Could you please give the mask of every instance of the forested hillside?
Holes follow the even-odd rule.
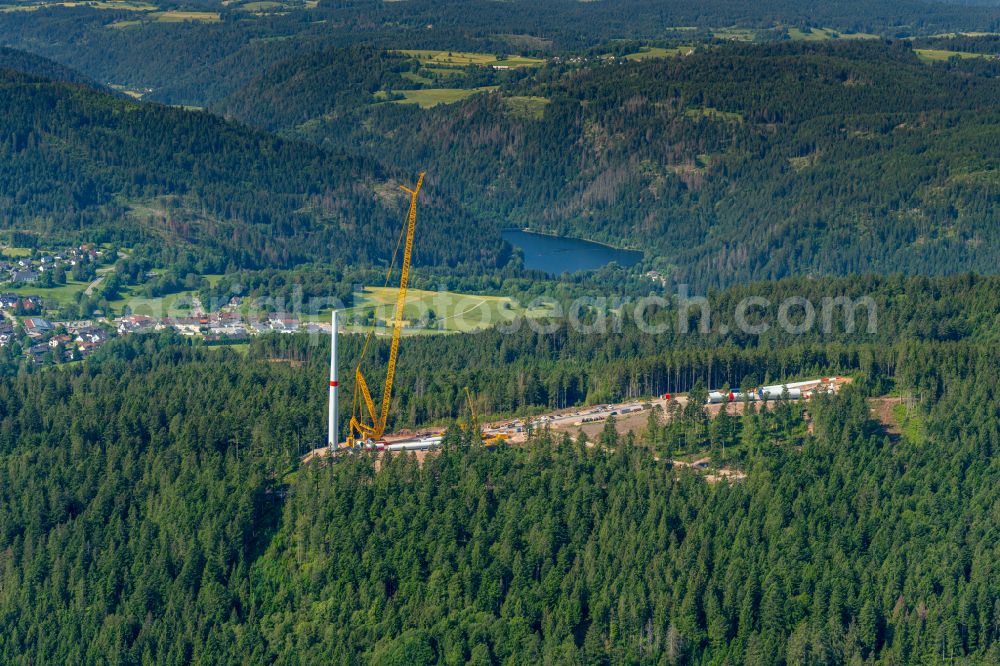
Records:
[[[506,83],[498,93],[475,95],[462,102],[423,110],[412,105],[380,104],[329,111],[300,126],[288,121],[289,133],[334,148],[364,149],[369,155],[393,155],[425,163],[451,197],[478,214],[516,225],[644,249],[657,266],[681,280],[705,286],[799,274],[840,274],[871,270],[938,274],[966,270],[993,271],[998,261],[995,152],[999,88],[995,65],[935,66],[920,62],[907,43],[854,43],[816,46],[795,44],[700,48],[687,57],[545,68],[533,76]],[[287,98],[270,85],[252,84],[241,105],[225,109],[266,125],[302,115],[281,105]],[[262,119],[261,111],[276,108],[283,112]]]
[[[879,359],[843,395],[809,404],[813,435],[805,434],[801,409],[790,403],[711,425],[700,410],[685,410],[713,447],[721,444],[748,475],[741,483],[712,485],[664,458],[683,444],[676,430],[655,428],[635,439],[604,432],[592,448],[541,433],[525,449],[471,450],[458,429],[448,437],[448,450],[420,466],[404,456],[385,462],[378,473],[365,455],[328,464],[299,464],[299,454],[322,438],[325,350],[285,336],[252,348],[248,357],[169,336],[132,337],[111,345],[85,364],[56,371],[26,372],[0,383],[0,659],[6,663],[460,663],[584,663],[913,664],[952,660],[992,665],[999,657],[996,519],[997,349],[973,323],[996,299],[995,285],[969,278],[964,281],[889,281],[878,287],[892,305],[885,324],[901,332],[858,337],[858,347],[816,340],[798,349],[786,344],[682,339],[661,345],[698,378],[744,354],[733,373],[761,372],[773,357],[775,372],[847,367],[867,356]],[[630,373],[644,341],[614,332],[585,341],[554,335],[508,348],[508,371],[542,369],[565,352],[599,378],[609,366]],[[464,360],[493,355],[491,333],[471,337],[408,339],[401,381],[429,372],[428,394]],[[871,418],[864,394],[880,388],[898,387],[919,426],[891,439]],[[935,312],[961,331],[946,338],[918,327]]]
[[[993,664],[998,657],[994,478],[995,405],[987,388],[975,391],[976,404],[954,395],[936,408],[927,443],[892,445],[869,420],[867,403],[855,393],[813,406],[817,433],[799,450],[782,445],[782,430],[770,433],[749,465],[747,482],[712,489],[693,477],[675,474],[626,442],[609,439],[616,452],[591,451],[542,436],[525,451],[447,453],[422,467],[398,460],[375,476],[367,462],[302,470],[292,486],[280,529],[258,566],[259,584],[275,593],[263,595],[265,640],[279,663],[292,663],[307,649],[320,660],[344,663],[367,658],[380,663],[700,663],[790,664],[917,663],[970,655],[967,664]],[[990,360],[959,352],[954,382],[982,380],[972,368]],[[947,434],[958,422],[969,428],[957,442]]]
[[[11,70],[51,79],[73,83],[82,83],[95,86],[93,82],[81,74],[69,68],[42,57],[14,49],[0,47],[0,70]]]
[[[2,81],[4,141],[3,226],[133,244],[164,240],[196,248],[215,272],[236,268],[293,268],[301,263],[341,259],[362,267],[376,266],[392,253],[403,203],[395,186],[420,168],[429,171],[416,263],[476,276],[504,269],[511,255],[499,237],[502,227],[524,227],[644,250],[644,265],[698,290],[758,279],[894,271],[935,275],[966,271],[993,272],[1000,259],[995,153],[1000,85],[995,61],[921,62],[908,42],[844,42],[822,44],[702,45],[687,55],[635,61],[592,56],[578,62],[532,59],[528,68],[434,68],[409,55],[372,46],[322,49],[272,64],[211,106],[214,112],[281,134],[281,139],[209,115],[132,101],[7,70]],[[443,87],[467,99],[430,108],[396,102],[412,92],[432,93]]]
[[[493,53],[529,51],[561,55],[622,39],[698,39],[717,34],[727,40],[729,28],[762,30],[767,38],[780,37],[786,27],[826,26],[842,31],[869,33],[891,37],[962,31],[995,31],[1000,29],[1000,8],[914,0],[760,0],[750,3],[739,0],[624,0],[582,3],[572,0],[494,2],[486,0],[375,2],[364,0],[309,3],[286,0],[268,6],[242,0],[224,3],[216,1],[135,3],[140,9],[123,2],[61,6],[30,0],[11,0],[7,4],[35,10],[0,12],[0,44],[32,51],[79,70],[95,80],[143,90],[152,88],[151,98],[164,102],[202,105],[217,101],[277,61],[331,47],[362,43],[381,47],[473,50]],[[176,9],[202,12],[185,20],[161,14]]]
[[[283,140],[207,114],[122,99],[93,89],[0,69],[0,227],[44,234],[48,240],[70,238],[151,245],[165,251],[177,246],[204,257],[219,273],[227,266],[252,268],[293,266],[304,261],[338,261],[358,266],[382,265],[393,253],[408,201],[397,185],[416,178],[416,167],[405,172],[367,159],[330,153],[306,144]],[[459,211],[437,188],[429,187],[421,208],[421,242],[414,255],[417,264],[495,266],[502,247],[495,227],[481,225],[476,218]]]
[[[403,56],[372,47],[327,49],[289,60],[267,69],[234,94],[212,106],[251,125],[273,130],[284,127],[293,127],[325,115],[351,115],[356,109],[368,107],[377,92],[404,87],[408,82],[401,75],[410,70],[410,61]]]
[[[245,664],[775,666],[998,666],[1000,652],[1000,0],[97,0],[0,0],[0,666]],[[351,432],[348,405],[379,402],[390,374],[386,439],[327,450],[327,391],[340,391],[339,443]],[[409,196],[404,191],[423,171],[408,302],[395,290]],[[557,259],[593,251],[595,269],[555,275]],[[330,303],[340,314],[338,381],[331,381]],[[516,236],[553,245],[544,251],[503,241]]]
[[[765,385],[797,377],[850,374],[865,378],[878,393],[894,386],[906,391],[917,390],[916,367],[904,366],[900,359],[909,344],[969,343],[1000,347],[1000,280],[966,275],[947,279],[856,277],[833,280],[792,280],[746,285],[710,294],[710,332],[701,333],[700,309],[673,302],[640,310],[641,326],[634,305],[583,319],[584,329],[562,319],[542,328],[517,320],[480,333],[439,338],[409,337],[397,368],[390,428],[394,430],[458,418],[464,407],[463,386],[473,389],[485,413],[514,415],[522,412],[619,401],[651,395],[691,391],[696,385],[740,387],[748,376]],[[251,346],[250,356],[261,359],[281,359],[314,367],[316,385],[323,385],[325,350],[305,337],[281,336],[256,339]],[[789,298],[805,298],[815,306],[816,324],[804,333],[789,333],[777,325],[779,305]],[[742,333],[733,318],[740,301],[749,298],[765,298],[771,305],[753,309],[769,329],[760,334]],[[872,299],[872,305],[857,307],[850,330],[843,307],[832,308],[829,331],[824,330],[823,298]],[[346,335],[340,348],[347,367],[360,354],[363,338]],[[381,366],[389,356],[389,341],[376,339],[370,351]],[[354,377],[343,377],[345,396],[353,393]],[[938,397],[951,387],[935,385],[932,396]]]

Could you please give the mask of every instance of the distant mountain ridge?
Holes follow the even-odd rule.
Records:
[[[73,67],[98,81],[139,89],[151,88],[156,101],[203,106],[218,102],[260,72],[282,60],[330,47],[363,44],[391,48],[423,48],[500,52],[527,48],[550,55],[581,51],[622,39],[661,40],[739,28],[769,29],[819,27],[897,37],[959,31],[1000,31],[1000,7],[905,0],[765,0],[750,2],[743,0],[605,0],[597,2],[566,0],[494,2],[490,0],[373,2],[367,0],[323,1],[316,4],[288,2],[258,13],[248,1],[186,3],[186,7],[214,13],[211,21],[159,21],[158,12],[123,11],[85,6],[41,6],[35,11],[0,12],[0,43],[38,53]]]
[[[644,250],[647,266],[700,288],[797,275],[842,275],[862,272],[947,274],[972,270],[992,274],[1000,263],[1000,216],[994,146],[999,144],[1000,65],[987,59],[931,65],[918,59],[907,41],[703,46],[690,55],[635,62],[594,59],[584,66],[549,63],[532,75],[498,79],[501,88],[428,110],[391,101],[398,88],[425,85],[405,59],[376,47],[327,48],[275,64],[223,100],[217,111],[281,134],[280,138],[204,113],[135,102],[62,81],[29,82],[8,68],[0,80],[0,155],[9,157],[0,166],[1,226],[47,233],[89,233],[133,244],[157,239],[241,268],[286,267],[328,259],[377,266],[391,254],[403,208],[395,184],[424,168],[430,173],[416,262],[481,274],[506,265],[510,250],[499,239],[502,226],[526,227]],[[59,67],[37,58],[27,68],[45,72]],[[474,72],[447,79],[466,86]]]

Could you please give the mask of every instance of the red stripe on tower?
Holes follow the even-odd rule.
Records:
[[[330,381],[329,384],[331,387],[335,387],[339,386],[339,383],[336,381]]]

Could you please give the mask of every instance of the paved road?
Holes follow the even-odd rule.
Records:
[[[88,285],[84,292],[85,296],[91,296],[95,288],[101,284],[105,278],[105,276],[101,276],[96,278],[93,282]]]
[[[90,283],[83,293],[87,296],[91,296],[94,290],[104,281],[108,274],[114,270],[114,266],[108,266],[103,268],[97,269],[97,273],[99,274],[94,281]]]

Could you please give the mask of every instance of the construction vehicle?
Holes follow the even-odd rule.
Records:
[[[400,244],[404,246],[399,286],[395,307],[390,352],[380,408],[377,412],[367,381],[360,369],[374,333],[374,327],[367,335],[362,352],[355,368],[355,383],[349,433],[345,447],[370,446],[382,440],[385,432],[392,395],[394,377],[404,317],[405,302],[411,262],[417,211],[417,200],[425,174],[421,171],[415,188],[400,187],[410,195],[410,204],[406,224],[401,234],[388,269],[385,283],[387,287],[399,252]]]

